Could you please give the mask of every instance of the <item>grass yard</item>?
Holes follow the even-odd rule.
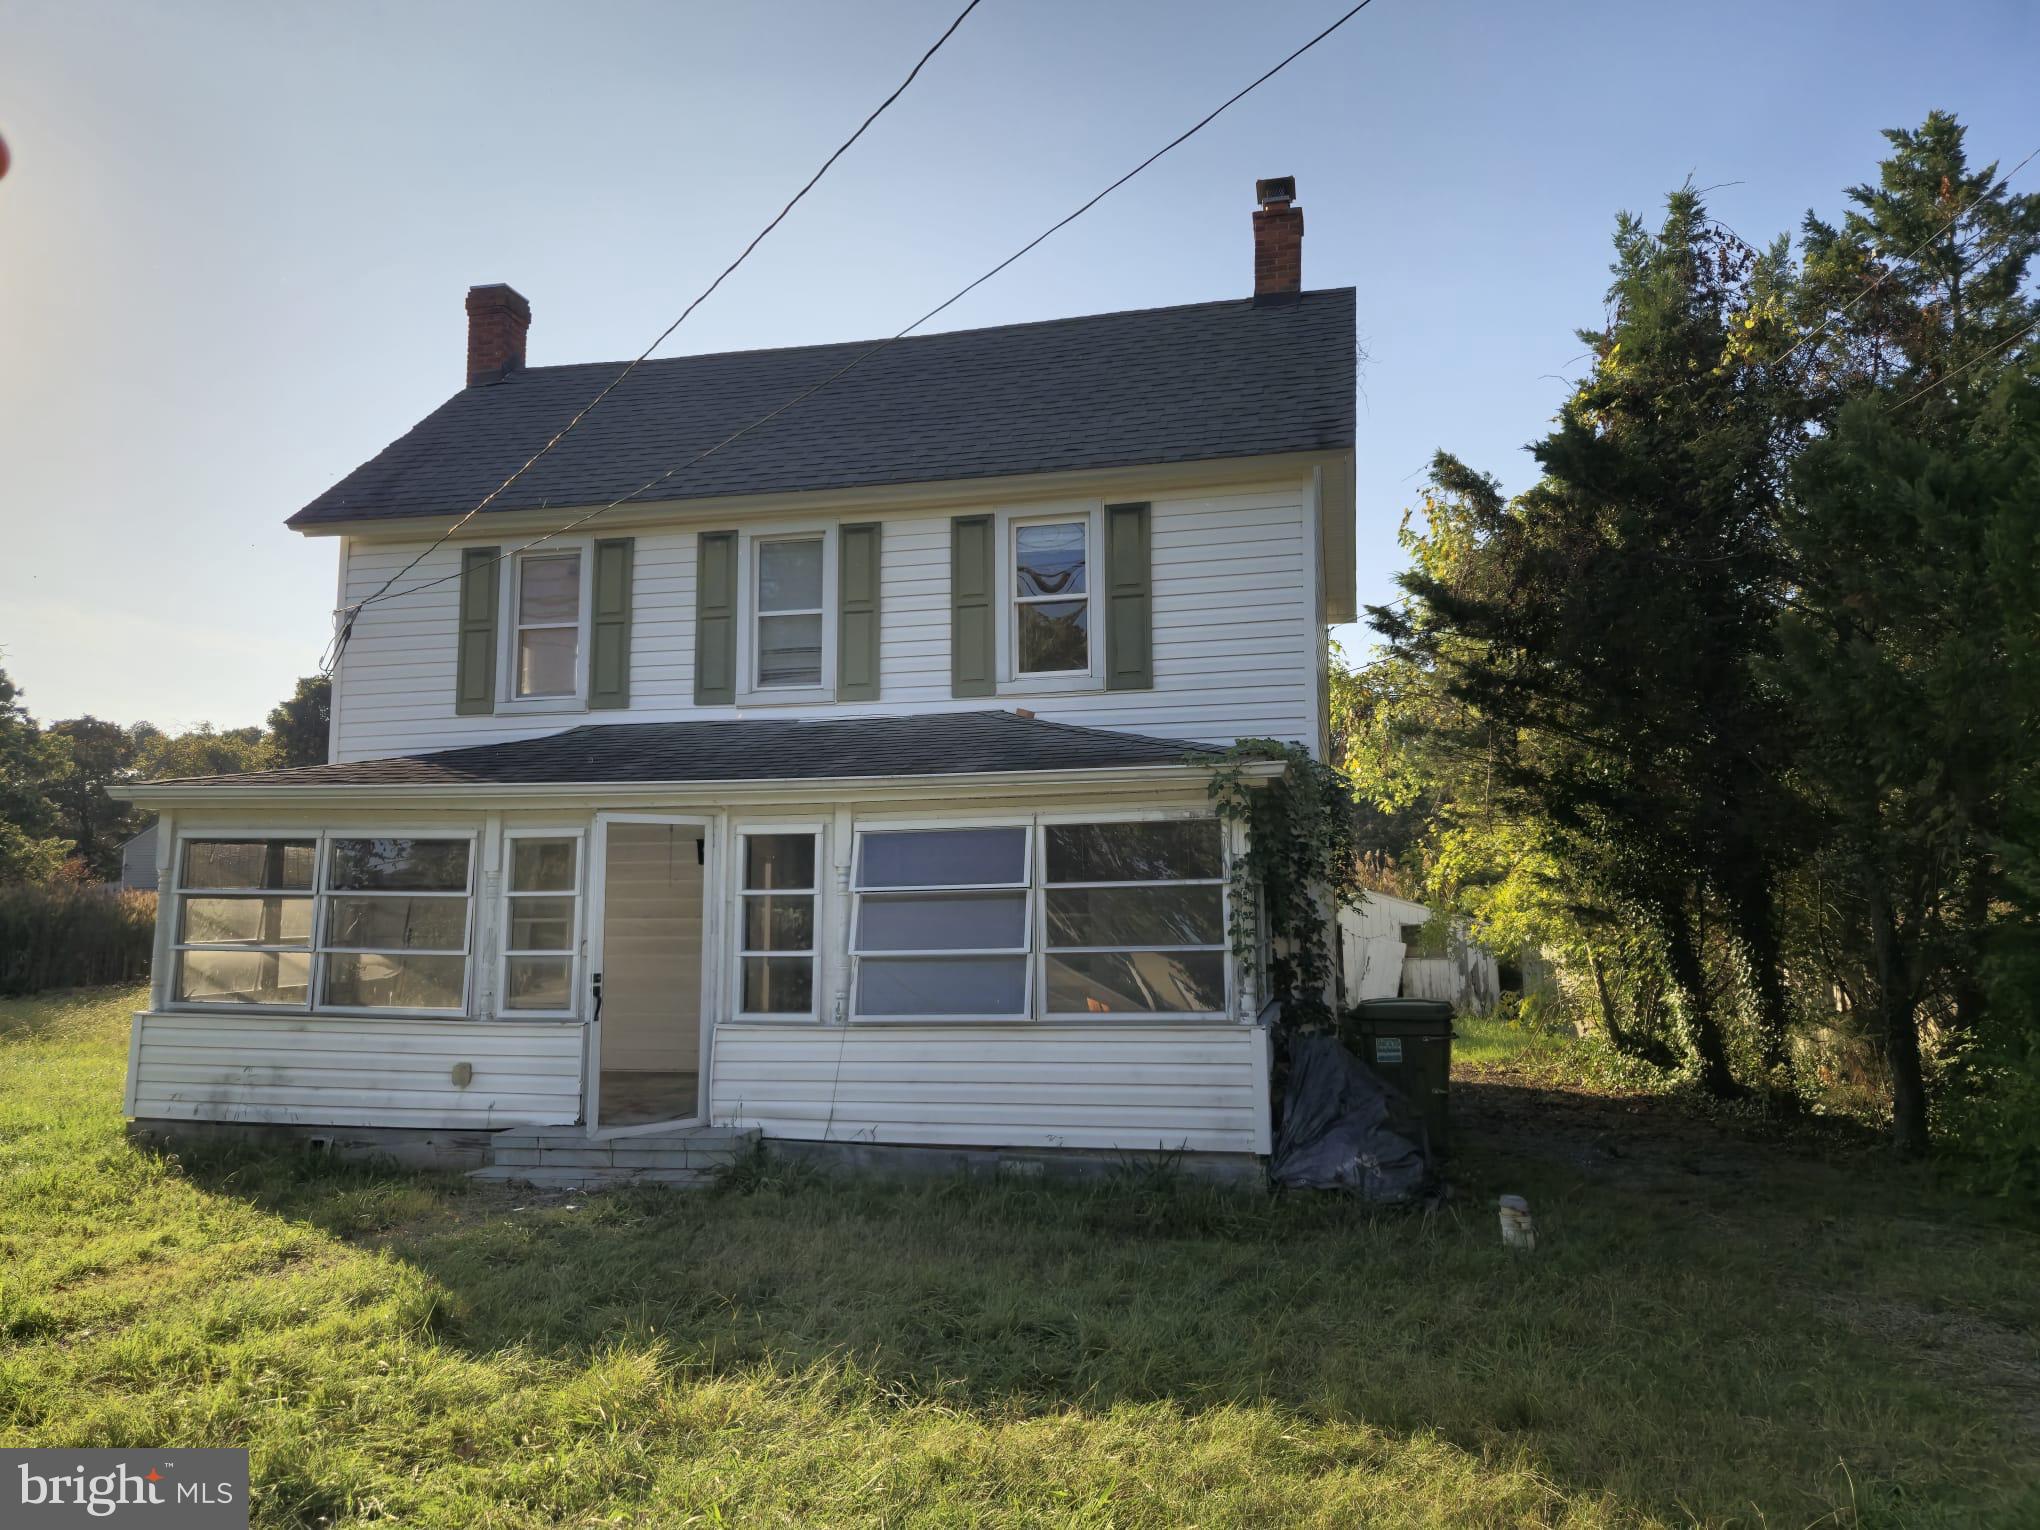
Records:
[[[277,1155],[150,1156],[127,1145],[118,1111],[132,991],[0,1004],[0,1444],[252,1446],[256,1523],[267,1526],[842,1525],[2032,1525],[2040,1522],[2040,1237],[1996,1208],[1948,1199],[1858,1145],[1758,1146],[1644,1095],[1552,1089],[1509,1036],[1470,1036],[1454,1202],[1430,1216],[1222,1193],[1149,1178],[1081,1191],[1022,1185],[892,1188],[761,1175],[715,1193],[542,1197]],[[1501,1249],[1491,1201],[1503,1189],[1530,1197],[1542,1245],[1527,1259]]]

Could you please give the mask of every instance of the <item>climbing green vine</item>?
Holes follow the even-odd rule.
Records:
[[[1244,970],[1263,974],[1262,997],[1282,999],[1284,1028],[1292,1032],[1335,1032],[1337,1018],[1329,1001],[1336,967],[1328,932],[1334,909],[1359,898],[1351,785],[1345,775],[1296,744],[1267,739],[1245,739],[1216,759],[1209,791],[1221,819],[1245,828],[1245,851],[1234,857],[1231,870],[1231,945]],[[1285,766],[1278,776],[1252,768],[1270,762]]]

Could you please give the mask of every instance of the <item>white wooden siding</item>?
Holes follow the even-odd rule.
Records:
[[[1256,1068],[1265,1033],[1243,1026],[1138,1025],[1065,1027],[1048,1025],[838,1026],[724,1023],[715,1034],[711,1109],[714,1122],[757,1127],[768,1137],[900,1144],[1265,1153],[1265,1096]]]
[[[135,1118],[426,1128],[472,1128],[571,1123],[579,1118],[582,1034],[579,1024],[467,1022],[152,1013],[136,1016],[127,1112]],[[464,1088],[453,1083],[452,1070],[462,1061],[473,1066],[473,1078]]]
[[[689,826],[619,823],[608,825],[603,920],[604,1009],[601,1024],[601,1063],[604,1070],[667,1070],[692,1073],[699,1068],[703,870],[696,857],[702,830]]]
[[[1048,719],[1223,744],[1243,736],[1270,736],[1314,744],[1320,736],[1318,687],[1322,645],[1304,491],[1298,487],[1155,499],[1153,505],[1153,691],[1030,691],[996,699],[954,700],[949,693],[949,511],[882,517],[880,698],[869,703],[697,708],[693,706],[695,532],[691,529],[637,531],[629,712],[537,712],[458,717],[453,713],[457,578],[369,607],[357,623],[337,681],[334,759],[351,760],[538,735],[586,722],[669,721],[700,717],[892,714],[1021,705]],[[425,545],[347,541],[344,587],[350,602],[371,595]],[[461,543],[431,553],[398,587],[402,590],[458,572]]]

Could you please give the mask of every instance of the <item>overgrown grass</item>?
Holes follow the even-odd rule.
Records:
[[[60,882],[0,885],[0,996],[17,997],[53,989],[130,982],[147,976],[152,952],[157,898],[156,892]]]
[[[129,992],[0,1007],[0,1443],[249,1445],[262,1526],[1479,1524],[1966,1525],[2040,1521],[2034,1322],[2040,1240],[1888,1174],[1792,1159],[1761,1175],[1625,1185],[1463,1131],[1455,1208],[1427,1217],[1149,1182],[1080,1189],[958,1183],[896,1188],[753,1170],[740,1191],[537,1198],[286,1155],[151,1156],[127,1145],[117,1119]],[[1542,1246],[1511,1258],[1498,1244],[1491,1195],[1504,1187],[1532,1198]]]

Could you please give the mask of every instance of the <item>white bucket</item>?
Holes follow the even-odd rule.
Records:
[[[1536,1243],[1535,1227],[1526,1199],[1516,1195],[1504,1195],[1499,1198],[1500,1225],[1503,1244],[1507,1247],[1525,1252],[1534,1251]]]

